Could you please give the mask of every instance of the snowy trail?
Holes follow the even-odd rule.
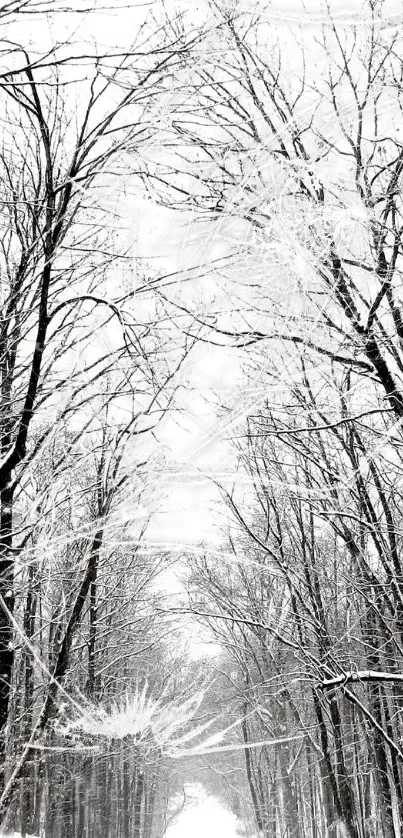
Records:
[[[187,799],[184,808],[172,824],[168,827],[165,838],[203,838],[207,835],[211,838],[236,838],[244,834],[241,823],[237,817],[222,805],[218,799],[208,794],[200,783],[186,785],[185,790]]]

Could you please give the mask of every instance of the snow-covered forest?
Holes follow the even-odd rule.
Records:
[[[189,807],[199,801],[200,835],[258,838],[403,838],[403,7],[390,0],[0,0],[0,824],[4,833],[51,838],[172,838],[190,833]]]

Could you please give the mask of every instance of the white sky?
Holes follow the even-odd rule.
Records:
[[[169,544],[175,543],[184,545],[201,542],[205,538],[214,543],[221,537],[212,524],[216,522],[214,510],[219,501],[219,492],[210,477],[218,478],[231,471],[233,454],[226,433],[214,407],[215,402],[227,403],[234,400],[235,391],[241,380],[239,357],[235,351],[204,345],[195,348],[190,357],[188,370],[185,376],[190,378],[191,390],[182,392],[181,399],[182,414],[165,420],[162,428],[157,429],[156,437],[164,446],[168,462],[167,472],[160,475],[160,485],[166,492],[167,500],[160,512],[155,515],[149,530],[150,538]],[[206,263],[216,257],[217,240],[190,230],[191,224],[182,214],[165,210],[132,196],[127,198],[124,210],[133,233],[136,255],[146,259],[151,253],[161,267],[161,273],[175,271],[187,266]]]

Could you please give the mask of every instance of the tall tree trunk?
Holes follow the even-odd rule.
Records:
[[[390,775],[388,754],[389,750],[384,738],[378,728],[374,726],[372,732],[372,742],[376,768],[376,779],[380,806],[382,813],[382,822],[384,838],[397,838],[394,825],[392,792],[390,782]],[[368,662],[369,668],[377,670],[382,662],[377,647],[379,640],[379,627],[376,613],[370,611],[363,623],[363,635],[369,647]],[[375,682],[368,682],[368,692],[370,708],[376,722],[382,727],[384,726],[383,711],[383,699],[380,685]]]
[[[264,833],[264,821],[262,816],[261,805],[258,796],[255,782],[253,774],[251,751],[247,746],[244,751],[245,757],[246,774],[254,813],[257,827],[259,832]],[[242,707],[242,734],[245,745],[249,745],[249,738],[247,722],[247,705],[245,702]]]
[[[6,487],[0,494],[0,594],[8,610],[0,607],[0,789],[4,786],[5,776],[6,732],[8,717],[14,657],[14,634],[12,622],[10,616],[14,611],[15,598],[13,589],[14,583],[14,561],[12,553],[13,539],[12,533],[13,521],[13,503],[14,491],[13,487]]]
[[[382,823],[384,838],[397,838],[394,825],[393,812],[393,806],[389,775],[388,757],[384,739],[378,728],[373,728],[372,735],[373,749],[376,766],[376,779],[378,790],[380,809],[382,813]],[[379,724],[383,723],[382,714],[382,702],[379,685],[370,683],[368,689],[371,711]]]
[[[96,662],[95,658],[96,652],[97,626],[97,579],[98,567],[96,560],[93,570],[93,575],[90,587],[89,629],[88,656],[88,669],[87,692],[89,698],[93,700],[96,696]]]
[[[338,783],[342,819],[349,835],[353,838],[359,838],[355,808],[355,804],[351,779],[348,775],[345,761],[342,730],[342,722],[339,708],[336,696],[330,697],[330,716],[332,721],[332,725],[335,744],[336,772]]]
[[[131,838],[142,838],[142,807],[144,791],[144,773],[139,769],[136,776],[133,811],[133,826]]]
[[[22,774],[20,811],[21,815],[21,831],[23,836],[35,833],[37,817],[35,815],[38,805],[38,788],[41,784],[42,772],[37,770],[37,755],[32,751],[31,758],[27,761]],[[24,697],[24,717],[22,729],[24,742],[28,741],[32,732],[33,710],[34,680],[33,660],[31,650],[26,646],[23,651]],[[34,636],[37,597],[34,566],[30,565],[28,571],[28,588],[23,623],[25,636],[30,642]]]
[[[300,838],[303,827],[300,821],[297,802],[291,780],[288,771],[291,760],[290,755],[290,746],[287,742],[282,745],[279,745],[278,750],[279,761],[281,773],[281,780],[283,791],[283,797],[285,808],[285,817],[287,825],[287,830],[289,838]],[[277,717],[280,727],[280,731],[284,731],[288,730],[288,720],[284,705],[280,699],[277,712]]]

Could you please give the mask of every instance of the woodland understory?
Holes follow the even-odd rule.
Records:
[[[239,818],[241,833],[252,838],[403,838],[403,12],[394,0],[286,3],[275,0],[119,1],[9,0],[0,4],[0,816],[5,831],[54,838],[162,838],[185,806],[186,782],[199,782]],[[174,522],[177,539],[158,536],[162,510],[176,481],[188,481],[196,518],[211,513],[211,526],[202,539],[184,537],[193,523],[179,507]],[[176,460],[175,443],[194,415],[206,417],[207,437],[222,455],[214,462],[202,444]],[[196,509],[195,480],[215,492],[211,510]],[[204,638],[206,654],[193,654],[188,637]],[[208,397],[195,374],[204,365]],[[222,382],[213,373],[226,357]]]

